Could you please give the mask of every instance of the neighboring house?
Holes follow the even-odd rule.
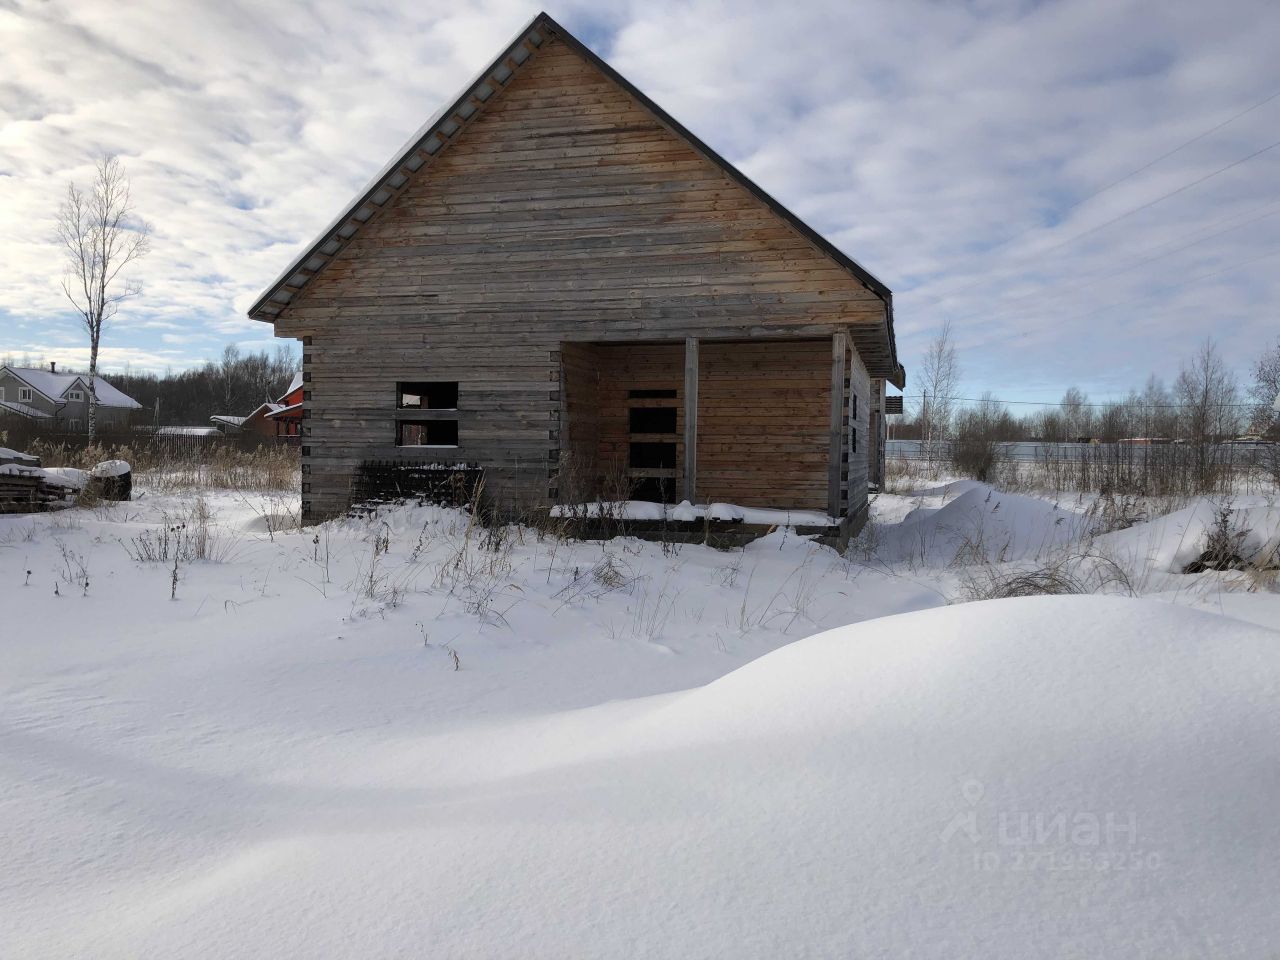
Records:
[[[279,398],[279,408],[267,414],[266,419],[274,424],[276,438],[295,438],[301,436],[304,388],[303,373],[297,372],[284,395]]]
[[[539,507],[611,494],[620,476],[639,497],[827,511],[847,532],[865,518],[872,457],[882,458],[884,381],[901,386],[890,290],[736,170],[545,14],[536,17],[458,97],[436,114],[252,306],[248,314],[303,342],[302,497],[304,517],[313,522],[347,508],[353,476],[366,461],[469,463],[483,467],[487,491],[501,503]]]
[[[215,429],[222,434],[232,435],[240,433],[243,424],[246,418],[242,416],[222,415],[215,415],[209,418]]]
[[[302,416],[303,385],[302,372],[297,372],[284,394],[275,401],[266,401],[244,418],[217,414],[209,419],[221,433],[255,434],[262,437],[287,438],[300,436],[300,427]]]
[[[0,366],[0,414],[16,415],[56,423],[59,427],[72,430],[87,429],[89,405],[88,377],[77,374],[57,372],[56,363],[50,363],[49,369]],[[97,425],[100,430],[127,426],[134,411],[141,409],[140,404],[98,376],[95,383],[98,402]]]

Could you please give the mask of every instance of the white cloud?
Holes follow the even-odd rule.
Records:
[[[1259,342],[1275,333],[1280,259],[1256,259],[1280,248],[1280,217],[1260,217],[1275,200],[1280,148],[1094,233],[1093,228],[1273,141],[1280,126],[1280,99],[1091,200],[1089,194],[1280,87],[1272,53],[1280,40],[1280,15],[1271,3],[1237,0],[1211,5],[1129,0],[949,4],[912,0],[723,3],[712,0],[574,0],[553,12],[662,105],[895,289],[901,353],[909,368],[942,319],[954,319],[971,387],[1014,397],[1054,395],[1075,380],[1095,394],[1121,390],[1153,369],[1169,377],[1198,340],[1211,333],[1242,370]],[[222,342],[263,343],[267,329],[242,314],[257,293],[441,101],[496,51],[537,7],[514,0],[410,4],[61,3],[23,2],[0,10],[6,76],[0,80],[0,247],[0,353],[65,351],[79,342],[58,292],[58,251],[49,243],[54,209],[68,178],[85,179],[97,154],[118,150],[126,159],[138,208],[155,226],[155,251],[139,270],[146,294],[126,306],[112,334],[113,361],[180,366],[219,352]]]

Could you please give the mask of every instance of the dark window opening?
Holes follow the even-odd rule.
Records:
[[[397,446],[456,446],[458,442],[458,422],[454,420],[440,420],[414,421],[404,420],[397,423]]]
[[[674,480],[670,478],[643,478],[633,482],[631,498],[635,500],[659,503],[674,503]]]
[[[676,465],[676,444],[659,442],[631,442],[629,446],[629,467],[640,469],[674,469]]]
[[[397,386],[397,407],[404,409],[458,409],[458,382],[399,382]]]
[[[857,449],[858,435],[856,427],[853,427],[851,433],[851,446],[852,452],[856,453]]]
[[[632,389],[628,391],[628,399],[675,399],[678,392],[674,389]]]
[[[631,433],[654,434],[676,434],[677,412],[676,407],[651,407],[649,408],[630,408],[629,413],[629,429]]]

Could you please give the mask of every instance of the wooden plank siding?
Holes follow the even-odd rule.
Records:
[[[830,341],[781,341],[767,342],[702,341],[699,346],[696,500],[732,502],[747,506],[786,506],[799,509],[826,510],[827,496]],[[583,473],[590,473],[589,497],[617,492],[619,476],[627,472],[630,435],[628,413],[633,407],[671,407],[675,409],[676,491],[683,490],[686,398],[684,386],[685,349],[682,344],[564,344],[567,431],[575,468],[573,489],[580,487]],[[636,399],[629,397],[631,390],[668,390],[673,397]],[[841,472],[844,479],[862,467],[856,453]],[[865,390],[854,371],[855,389]]]
[[[601,484],[598,492],[607,496],[617,496],[620,478],[629,471],[629,411],[630,407],[676,407],[676,431],[673,437],[677,464],[675,476],[677,490],[684,475],[679,466],[684,461],[683,418],[684,344],[641,344],[597,345],[595,355],[599,374],[596,460]],[[633,400],[627,395],[632,390],[671,390],[675,398]]]
[[[752,506],[827,510],[828,424],[830,401],[830,340],[811,341],[721,343],[702,341],[701,348],[697,473],[699,498]]]
[[[855,349],[850,351],[846,359],[847,376],[846,380],[849,439],[845,446],[847,459],[844,482],[845,492],[843,516],[859,516],[866,511],[868,504],[868,483],[871,446],[869,442],[869,430],[871,403],[871,381],[865,365]],[[856,416],[853,411],[856,396]]]
[[[683,338],[700,338],[698,495],[768,506],[825,507],[831,335],[836,331],[885,324],[886,303],[563,42],[552,38],[474,120],[310,281],[275,320],[277,336],[308,338],[304,509],[310,521],[345,509],[352,472],[361,460],[411,458],[484,465],[491,494],[545,505],[558,489],[561,460],[580,459],[594,472],[623,452],[606,414],[618,400],[611,385],[598,381],[595,396],[586,388],[595,356],[579,343],[669,341],[671,385],[683,389]],[[395,447],[396,419],[395,384],[408,379],[459,382],[459,445],[449,450]],[[865,444],[841,472],[850,509],[865,499]],[[847,389],[863,392],[858,415],[865,422],[866,367],[851,350]],[[635,346],[626,364],[644,364],[652,346]],[[733,338],[770,338],[762,343],[724,342]],[[810,405],[821,413],[810,425]]]

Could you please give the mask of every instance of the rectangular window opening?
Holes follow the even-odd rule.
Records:
[[[674,389],[632,389],[628,391],[628,399],[675,399],[678,392]]]
[[[403,409],[419,409],[450,410],[458,408],[458,382],[397,382],[397,407]]]
[[[633,481],[630,499],[660,503],[675,503],[675,485],[674,480],[667,478],[643,478]]]
[[[673,407],[650,407],[648,408],[630,408],[629,413],[629,429],[631,433],[650,434],[677,434],[677,409]]]
[[[676,465],[676,444],[659,442],[631,442],[629,446],[629,467],[639,469],[674,469]]]
[[[458,446],[458,422],[454,420],[428,420],[418,421],[405,420],[397,422],[397,446]]]
[[[79,402],[83,401],[84,397],[83,393],[80,391],[70,391],[68,394],[68,400],[74,402]]]
[[[32,398],[32,392],[30,388],[23,387],[18,390],[18,400],[21,402],[29,402]]]

